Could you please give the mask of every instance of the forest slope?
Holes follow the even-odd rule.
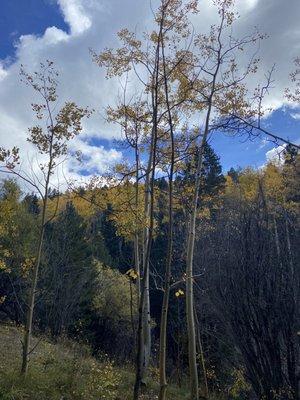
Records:
[[[122,400],[131,399],[134,376],[130,366],[118,367],[108,360],[104,355],[98,359],[91,356],[87,346],[68,340],[62,340],[55,344],[49,341],[46,337],[40,338],[34,338],[34,342],[37,347],[32,357],[30,370],[25,380],[20,376],[19,369],[21,362],[20,351],[22,331],[10,325],[0,325],[0,400],[7,400]],[[144,399],[157,399],[158,386],[154,379],[147,393],[143,395]],[[176,400],[185,399],[184,391],[177,388],[170,388],[169,398]]]

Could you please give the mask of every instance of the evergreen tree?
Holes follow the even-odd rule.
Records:
[[[117,229],[114,223],[110,218],[113,211],[112,206],[108,203],[107,209],[102,213],[101,226],[101,232],[103,236],[106,249],[108,250],[111,261],[111,266],[118,269],[124,273],[132,266],[133,250],[131,245],[125,241],[125,239],[117,234]]]
[[[182,168],[179,172],[175,181],[178,199],[182,195],[185,201],[174,213],[173,258],[173,281],[179,281],[184,271],[184,256],[185,246],[183,246],[183,240],[186,236],[186,224],[185,209],[188,205],[187,196],[184,197],[184,190],[187,185],[193,185],[195,178],[195,172],[194,167],[197,163],[197,153],[192,157],[188,158]],[[206,143],[205,148],[203,166],[203,174],[204,178],[200,187],[200,197],[201,207],[209,207],[211,214],[218,199],[218,196],[224,187],[225,179],[223,175],[219,157],[210,145]],[[156,230],[157,234],[154,241],[152,249],[151,261],[156,270],[158,275],[162,278],[164,271],[167,242],[167,222],[165,218],[167,210],[166,209],[167,202],[166,198],[167,188],[167,183],[164,178],[156,179],[156,184],[159,193],[157,202],[158,208],[156,212]],[[156,278],[156,282],[152,278],[151,305],[151,314],[158,323],[159,328],[162,293],[156,290],[156,283],[160,282],[160,278]],[[170,341],[170,346],[176,349],[176,343],[174,342],[174,335],[171,334],[174,327],[169,325],[170,332],[168,336]],[[177,302],[170,302],[171,314],[177,314]]]
[[[239,179],[239,173],[241,172],[240,169],[236,169],[232,167],[231,167],[229,171],[228,170],[227,175],[232,179],[234,183],[238,183]]]
[[[40,213],[40,209],[39,200],[37,196],[33,193],[32,194],[28,194],[24,197],[23,202],[25,206],[29,213],[37,215]]]
[[[87,230],[87,239],[89,244],[91,248],[92,256],[99,261],[104,265],[111,266],[113,265],[113,261],[108,249],[107,250],[106,243],[109,241],[106,241],[102,233],[102,224],[103,218],[101,213],[97,212],[96,214],[92,216],[89,222]]]
[[[73,205],[70,201],[66,206],[66,209],[58,216],[57,220],[47,227],[46,232],[46,254],[44,258],[44,265],[41,286],[41,290],[42,300],[39,305],[39,311],[40,325],[44,328],[48,327],[54,337],[65,331],[68,331],[80,318],[84,312],[84,308],[89,305],[93,295],[93,289],[94,273],[91,247],[86,238],[86,225],[83,219],[77,212]]]
[[[220,159],[211,146],[207,142],[204,147],[204,151],[203,168],[202,166],[204,180],[203,178],[200,188],[200,196],[204,195],[205,196],[213,196],[219,194],[220,190],[224,187],[225,179],[222,173],[222,168],[220,163]]]

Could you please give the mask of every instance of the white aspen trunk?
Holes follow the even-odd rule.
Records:
[[[212,104],[212,98],[214,90],[214,86],[215,78],[214,80],[210,98],[209,100],[204,133],[199,147],[194,194],[192,208],[190,215],[188,230],[187,250],[186,261],[186,311],[188,335],[188,353],[190,377],[190,400],[199,400],[199,383],[198,374],[197,357],[196,334],[194,311],[194,298],[193,275],[194,250],[196,230],[196,222],[200,185],[202,176],[203,154],[209,130],[209,126]]]
[[[29,296],[29,301],[24,333],[22,359],[21,373],[26,376],[28,371],[29,357],[31,351],[30,349],[32,333],[33,317],[35,302],[35,298],[37,286],[39,270],[40,266],[42,250],[45,227],[46,210],[48,191],[48,184],[45,191],[46,196],[44,200],[42,216],[41,227],[38,245],[37,257],[33,272],[33,278]]]
[[[167,291],[165,291],[163,300],[161,320],[160,333],[160,344],[159,363],[160,385],[159,400],[164,400],[166,397],[167,388],[166,365],[167,343],[167,328],[169,297],[170,291],[168,287]]]
[[[169,304],[170,292],[171,270],[172,259],[173,241],[173,183],[174,182],[170,181],[169,186],[169,219],[168,248],[166,265],[165,278],[164,292],[162,308],[161,314],[160,333],[159,361],[159,369],[160,385],[159,400],[165,400],[167,392],[166,360],[167,354],[167,328],[168,316]],[[173,172],[171,174],[171,178],[173,181]],[[174,166],[174,159],[172,164]]]
[[[141,375],[141,382],[145,384],[145,381],[150,361],[151,347],[151,328],[150,305],[149,277],[149,257],[148,253],[149,241],[149,227],[147,226],[144,228],[143,245],[143,269],[142,273],[144,274],[143,285],[143,293],[142,322],[142,337],[141,350],[142,354]],[[145,209],[144,209],[146,221],[147,225],[149,222],[150,214],[151,191],[150,186],[150,171],[151,171],[153,155],[151,149],[149,159],[147,175],[145,185]]]
[[[133,398],[135,400],[139,398],[140,389],[141,383],[144,383],[150,359],[151,347],[150,305],[149,292],[149,262],[151,243],[152,238],[150,232],[152,235],[153,221],[153,192],[151,189],[151,184],[153,189],[154,167],[154,150],[156,147],[154,135],[156,135],[154,126],[152,134],[149,159],[147,169],[145,187],[145,198],[144,213],[146,220],[146,225],[143,234],[143,265],[142,272],[143,276],[141,283],[139,305],[139,317],[137,339],[137,352],[136,375]],[[150,179],[151,169],[152,171],[152,178]],[[151,227],[147,227],[149,223]]]
[[[149,238],[149,228],[145,227],[144,231],[143,246],[143,271],[145,271],[144,288],[144,293],[142,317],[142,329],[143,339],[141,345],[142,358],[141,373],[141,380],[144,384],[150,362],[151,350],[151,326],[150,303],[149,280],[149,261],[146,256]],[[151,149],[145,187],[145,215],[148,222],[150,215],[150,173],[152,165],[152,151]],[[138,298],[140,301],[141,293],[140,264],[139,249],[139,237],[136,231],[134,247],[135,253],[135,266],[138,276],[137,284]],[[139,159],[138,150],[136,145],[135,153],[136,161],[136,185],[135,198],[136,212],[138,212],[138,203]],[[137,215],[136,225],[138,226],[138,217]]]
[[[150,305],[150,301],[149,278],[149,267],[148,272],[146,276],[145,283],[145,297],[144,301],[143,320],[143,354],[142,377],[142,383],[145,384],[145,379],[146,379],[149,366],[150,362],[151,352],[151,324]]]
[[[139,205],[139,170],[140,162],[139,158],[138,141],[138,132],[136,129],[135,146],[135,162],[136,166],[135,183],[135,206],[136,218],[135,222],[136,226],[135,228],[134,243],[134,254],[135,266],[135,270],[137,274],[137,297],[139,302],[141,294],[141,281],[140,260],[139,237],[138,229],[139,225],[139,219],[138,215]]]
[[[38,280],[39,269],[40,267],[43,243],[45,229],[46,217],[46,210],[48,202],[48,193],[49,189],[50,177],[52,172],[53,164],[53,149],[54,127],[50,109],[48,103],[47,103],[51,124],[51,135],[49,153],[49,161],[45,184],[41,225],[40,234],[38,244],[37,256],[35,266],[33,272],[33,278],[30,292],[29,296],[29,300],[23,343],[22,363],[21,370],[21,374],[26,375],[28,371],[29,356],[32,350],[30,350],[31,341],[32,333],[33,317],[35,302],[35,298]]]
[[[154,185],[156,162],[157,140],[157,126],[158,122],[157,117],[159,69],[158,71],[159,62],[160,40],[157,45],[156,54],[155,67],[152,78],[152,114],[153,122],[151,136],[151,141],[149,158],[146,172],[145,193],[145,210],[146,226],[144,230],[143,241],[143,276],[139,309],[138,343],[137,350],[137,366],[135,383],[134,387],[133,400],[138,400],[140,392],[140,388],[141,384],[144,380],[150,360],[151,348],[150,304],[149,291],[149,275],[150,257],[154,223]],[[161,36],[161,30],[159,36]]]
[[[196,309],[194,310],[195,314],[195,318],[197,333],[198,348],[200,355],[201,362],[203,375],[205,388],[205,398],[208,399],[209,395],[208,385],[207,376],[206,366],[205,359],[202,342],[200,328],[200,326],[197,314]]]
[[[194,309],[193,277],[193,256],[194,252],[195,232],[195,224],[196,216],[194,212],[191,216],[189,225],[188,242],[187,255],[186,278],[186,312],[187,318],[188,340],[188,354],[189,362],[190,384],[190,395],[191,400],[199,400],[199,391],[198,374],[197,361],[196,338],[195,330]]]
[[[160,383],[159,400],[165,400],[167,391],[166,361],[167,353],[167,328],[169,304],[170,293],[171,271],[173,247],[173,182],[175,158],[175,149],[174,136],[173,123],[169,100],[169,94],[167,76],[163,36],[162,38],[162,53],[164,77],[164,85],[166,100],[166,104],[168,112],[168,120],[170,131],[170,141],[171,145],[170,164],[169,187],[169,200],[168,215],[169,219],[168,230],[168,241],[166,263],[164,287],[164,292],[162,308],[161,312],[160,333],[159,362],[159,371]],[[163,13],[162,24],[164,15]]]
[[[141,283],[140,274],[140,266],[139,247],[139,237],[137,233],[136,232],[134,239],[134,252],[135,266],[135,270],[137,274],[137,284],[136,282],[137,290],[137,295],[138,301],[140,298],[140,287]]]
[[[219,44],[217,63],[212,80],[210,94],[208,98],[208,106],[206,116],[204,131],[201,143],[198,150],[198,159],[196,173],[194,193],[188,228],[187,250],[186,261],[186,310],[188,334],[188,349],[190,376],[190,400],[199,400],[199,386],[197,362],[196,334],[194,312],[193,270],[194,252],[196,229],[196,222],[198,206],[199,193],[202,175],[202,170],[204,150],[209,132],[210,121],[212,109],[213,99],[215,91],[216,82],[221,63],[221,57],[220,59],[222,45],[220,39],[224,21],[224,14],[219,30],[218,40]]]
[[[135,270],[137,274],[136,286],[137,290],[137,302],[136,307],[139,308],[139,304],[141,295],[141,282],[140,259],[139,236],[139,219],[138,215],[139,205],[139,162],[138,139],[138,132],[136,131],[135,154],[136,173],[135,176],[135,209],[136,215],[135,222],[134,247],[134,254]],[[135,339],[137,339],[136,335],[136,331],[134,327],[134,333]]]

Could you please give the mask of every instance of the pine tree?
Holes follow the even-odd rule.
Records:
[[[91,245],[86,241],[86,225],[83,219],[77,212],[73,205],[70,201],[66,206],[65,210],[61,212],[56,221],[47,227],[46,232],[46,254],[43,262],[44,266],[43,270],[41,288],[42,293],[45,297],[42,302],[39,311],[40,320],[43,326],[48,326],[53,336],[57,336],[66,331],[73,325],[80,316],[83,311],[83,304],[86,304],[92,298],[94,274]]]
[[[40,206],[38,197],[33,193],[31,194],[27,194],[24,198],[23,202],[25,206],[29,213],[37,215],[40,214]]]

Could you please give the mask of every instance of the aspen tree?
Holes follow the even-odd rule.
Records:
[[[54,111],[58,99],[57,88],[58,83],[57,81],[58,73],[54,68],[52,61],[47,60],[46,62],[40,64],[40,70],[31,74],[26,71],[22,65],[20,73],[21,79],[26,85],[31,87],[41,98],[41,102],[32,104],[32,109],[39,123],[29,129],[28,141],[35,147],[37,152],[45,161],[41,161],[38,166],[41,172],[42,180],[33,173],[31,175],[26,171],[20,170],[20,161],[19,150],[16,146],[12,150],[0,149],[0,160],[2,164],[1,171],[10,174],[14,175],[33,187],[39,193],[41,200],[41,216],[35,261],[33,265],[31,277],[31,285],[28,297],[26,318],[24,334],[24,338],[22,343],[23,351],[21,373],[27,375],[30,354],[33,352],[34,348],[31,348],[31,339],[33,327],[33,319],[38,280],[42,254],[45,228],[49,220],[53,218],[46,215],[51,179],[57,167],[61,164],[68,153],[68,142],[80,133],[82,129],[81,120],[85,117],[89,117],[90,111],[86,108],[80,108],[73,102],[66,102],[60,110]],[[45,127],[41,126],[44,121]]]
[[[184,103],[187,99],[187,94],[190,89],[190,83],[181,86],[181,91],[178,90],[179,82],[177,75],[178,65],[185,63],[190,56],[187,50],[187,43],[191,34],[186,16],[190,12],[196,12],[197,1],[163,0],[154,16],[155,30],[145,33],[142,40],[138,39],[136,34],[124,29],[117,34],[124,46],[116,50],[107,49],[98,55],[93,52],[94,61],[100,66],[107,68],[107,77],[129,75],[137,80],[137,95],[144,103],[147,110],[147,126],[145,138],[147,143],[148,157],[144,164],[143,182],[144,194],[144,218],[146,222],[144,230],[142,244],[142,256],[140,304],[137,357],[137,373],[134,394],[134,399],[138,398],[141,384],[144,380],[149,365],[151,349],[151,338],[149,290],[150,260],[154,226],[154,183],[157,165],[159,161],[159,150],[160,142],[169,130],[170,112],[175,113]],[[166,90],[165,79],[169,88],[169,101],[166,102]],[[169,51],[165,53],[163,62],[162,46]],[[128,116],[130,107],[124,107]]]

